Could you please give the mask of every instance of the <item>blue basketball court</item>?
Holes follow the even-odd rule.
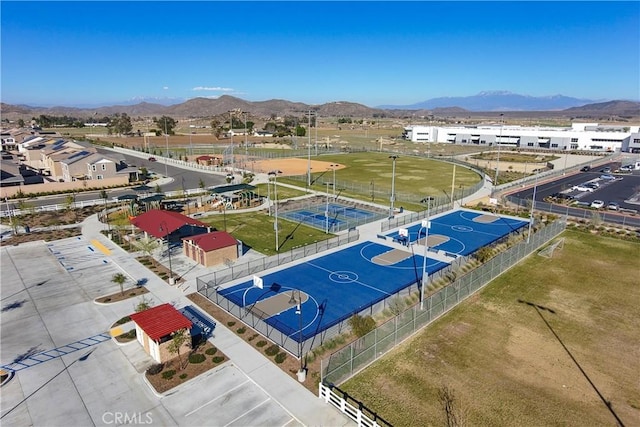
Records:
[[[409,248],[402,250],[368,241],[261,277],[263,282],[263,288],[253,287],[253,279],[225,289],[218,290],[218,294],[249,310],[257,305],[279,297],[282,309],[262,319],[267,323],[294,340],[300,343],[300,319],[296,311],[296,303],[285,303],[289,296],[299,297],[298,290],[303,293],[302,315],[302,342],[324,330],[349,318],[354,314],[415,283],[422,279],[423,256],[413,253]],[[449,265],[443,262],[427,258],[427,273],[431,274]]]
[[[528,225],[528,221],[480,212],[462,210],[458,210],[442,216],[430,219],[430,227],[428,231],[429,236],[445,236],[444,241],[434,246],[430,244],[430,248],[444,251],[451,254],[462,255],[469,255],[482,247],[490,244]],[[425,228],[419,223],[407,228],[409,232],[409,244],[425,237]],[[400,238],[398,229],[394,232],[386,235],[396,240]]]

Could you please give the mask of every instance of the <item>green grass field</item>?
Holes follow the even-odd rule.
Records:
[[[266,255],[272,255],[276,253],[274,225],[275,217],[256,213],[230,214],[228,210],[226,215],[215,215],[202,218],[201,221],[211,225],[218,230],[225,230],[226,221],[226,231],[232,234],[236,239],[240,240],[253,249]],[[294,248],[325,240],[335,236],[331,234],[327,234],[320,230],[279,218],[279,252],[285,252]]]
[[[533,306],[517,302],[522,299],[555,311],[540,310],[541,314],[625,425],[638,425],[640,418],[640,346],[640,332],[638,266],[639,243],[567,231],[562,235],[565,239],[564,248],[556,251],[551,259],[533,255],[501,276],[489,285],[340,387],[396,426],[447,426],[445,414],[438,397],[438,391],[446,387],[455,395],[455,409],[466,425],[479,426],[593,426],[616,425],[616,420]]]
[[[453,166],[449,163],[417,157],[401,155],[396,161],[395,186],[397,207],[402,206],[410,210],[422,210],[426,208],[417,202],[426,196],[450,198],[453,174]],[[342,164],[347,167],[335,171],[337,189],[342,190],[341,195],[368,201],[372,201],[371,194],[372,189],[379,191],[384,190],[390,194],[392,182],[392,162],[387,153],[380,153],[366,152],[313,157],[313,159]],[[479,182],[480,176],[471,170],[458,166],[455,173],[455,188],[469,187]],[[320,176],[326,181],[333,181],[333,172],[330,170],[312,173],[312,182]],[[304,187],[306,182],[280,177],[279,181]],[[373,201],[385,205],[389,203],[388,198],[377,196]],[[311,187],[317,191],[325,191],[324,185],[317,183]]]

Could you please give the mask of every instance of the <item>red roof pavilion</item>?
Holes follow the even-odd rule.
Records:
[[[130,315],[130,317],[152,340],[157,341],[161,338],[182,329],[190,329],[193,323],[169,303],[166,303],[161,305],[136,313]]]
[[[156,209],[150,210],[138,216],[131,220],[132,224],[151,235],[157,238],[162,238],[186,225],[197,226],[207,228],[207,224],[177,212]],[[165,230],[165,223],[168,230]]]

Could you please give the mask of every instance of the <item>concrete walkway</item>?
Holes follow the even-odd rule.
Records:
[[[217,323],[212,343],[227,355],[235,366],[241,370],[268,393],[275,400],[283,406],[304,425],[341,426],[355,425],[352,421],[332,406],[324,402],[292,378],[221,323]],[[82,234],[89,241],[95,240],[109,250],[111,261],[117,265],[131,277],[137,280],[147,278],[146,286],[153,295],[155,304],[172,303],[178,308],[193,304],[177,286],[171,286],[135,260],[133,256],[110,240],[100,232],[104,226],[97,218],[96,214],[82,222]],[[190,281],[204,273],[193,269],[185,278]]]

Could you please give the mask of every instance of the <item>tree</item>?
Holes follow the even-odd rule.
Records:
[[[160,246],[157,240],[147,237],[145,237],[136,242],[135,245],[138,249],[148,256],[149,256]]]
[[[147,299],[144,295],[139,302],[135,306],[134,310],[136,313],[144,311],[152,307],[153,301],[152,299]]]
[[[21,129],[22,128],[25,126],[25,123],[23,119],[19,119],[18,121],[18,125]]]
[[[173,333],[171,342],[167,346],[168,351],[172,354],[177,354],[179,361],[179,366],[181,370],[183,367],[180,351],[183,345],[184,345],[188,338],[186,333],[187,331],[185,328],[180,330]]]
[[[122,273],[117,273],[115,274],[114,274],[111,280],[113,282],[119,285],[120,287],[121,295],[125,294],[124,293],[124,284],[127,280],[127,277]]]
[[[104,217],[108,227],[110,229],[109,219],[108,215],[107,204],[108,195],[106,191],[104,189],[100,191],[100,197],[103,199],[104,203],[105,211],[105,215]]]
[[[198,184],[201,191],[200,198],[200,203],[201,207],[203,203],[202,200],[202,193],[206,192],[205,191],[206,186],[205,183],[202,178],[200,178],[199,183],[200,184]]]
[[[163,116],[154,121],[156,122],[155,123],[158,127],[160,129],[166,134],[170,135],[174,135],[175,134],[174,129],[176,127],[177,121],[174,119],[170,117],[166,116]]]
[[[370,332],[375,328],[375,320],[370,316],[363,317],[359,315],[355,314],[349,319],[349,323],[352,330],[355,335],[361,338]]]
[[[114,133],[119,135],[126,134],[131,132],[133,128],[130,117],[125,113],[116,113],[113,117],[109,119],[107,128],[108,126],[109,133]]]
[[[222,128],[220,120],[216,119],[213,119],[210,123],[213,135],[218,139],[222,133]]]

